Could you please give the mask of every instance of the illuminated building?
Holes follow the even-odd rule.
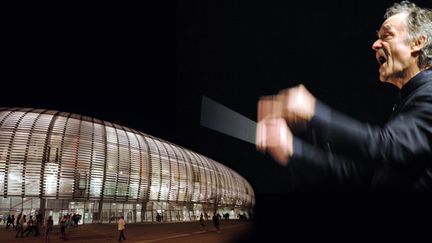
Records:
[[[156,221],[156,214],[163,215],[162,221],[183,221],[196,220],[203,211],[212,214],[216,209],[220,214],[228,213],[233,217],[242,214],[250,215],[255,202],[254,192],[247,181],[231,169],[206,157],[166,141],[120,125],[81,115],[50,110],[14,108],[0,108],[0,215],[6,217],[10,214],[18,215],[21,211],[27,215],[33,215],[40,211],[45,216],[52,215],[56,224],[59,217],[67,213],[78,213],[82,215],[81,223],[113,223],[122,214],[129,223]]]

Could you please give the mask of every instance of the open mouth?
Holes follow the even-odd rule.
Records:
[[[381,67],[384,63],[386,63],[387,62],[387,58],[385,53],[380,51],[379,51],[376,56],[377,60]]]
[[[380,56],[378,59],[379,64],[382,65],[387,62],[387,60],[384,56]]]

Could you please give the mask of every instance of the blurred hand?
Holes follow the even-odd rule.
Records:
[[[293,153],[293,138],[292,134],[283,118],[270,118],[261,119],[257,124],[256,145],[258,150],[262,152],[268,151],[273,158],[281,165],[286,165]]]
[[[257,120],[258,122],[264,119],[269,118],[281,118],[282,116],[282,105],[281,101],[283,101],[277,98],[279,97],[275,95],[273,96],[262,96],[258,102]]]
[[[305,123],[309,121],[314,116],[315,112],[315,108],[316,98],[302,85],[298,85],[298,86],[280,91],[277,97],[278,101],[281,105],[282,109],[281,113],[288,123]]]

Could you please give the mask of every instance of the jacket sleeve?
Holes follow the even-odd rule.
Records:
[[[432,100],[430,95],[417,98],[412,102],[400,113],[382,127],[374,126],[357,121],[338,112],[332,109],[321,102],[317,100],[316,109],[316,113],[308,125],[308,126],[316,131],[331,144],[333,149],[336,153],[353,155],[369,161],[381,161],[384,163],[407,163],[410,161],[415,161],[416,156],[423,156],[431,153],[432,135]]]
[[[290,160],[293,160],[290,162],[300,161],[300,163],[305,163],[319,169],[323,174],[332,174],[336,175],[337,180],[342,184],[350,181],[350,183],[357,187],[363,186],[365,182],[365,176],[367,175],[368,169],[363,163],[359,163],[347,157],[332,153],[312,145],[294,136],[293,141],[294,153]]]

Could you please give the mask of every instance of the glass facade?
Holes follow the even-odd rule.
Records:
[[[40,210],[45,216],[52,215],[55,219],[67,213],[78,213],[82,215],[82,223],[113,223],[122,214],[129,223],[159,221],[184,221],[195,220],[202,212],[212,215],[215,210],[222,214],[228,213],[234,218],[240,214],[250,215],[255,202],[254,193],[249,183],[241,176],[229,168],[206,157],[171,143],[129,128],[108,122],[76,114],[47,110],[15,108],[0,108],[0,216],[22,212],[30,215]]]

